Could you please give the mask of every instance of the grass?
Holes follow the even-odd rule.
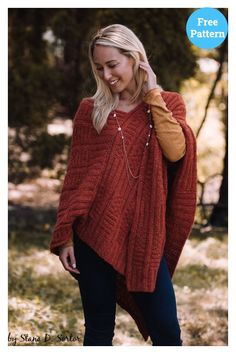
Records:
[[[26,346],[38,345],[49,346],[81,346],[83,341],[84,325],[83,313],[79,290],[77,283],[73,277],[63,270],[58,258],[48,252],[48,244],[50,236],[48,231],[43,232],[43,228],[37,226],[30,231],[26,228],[20,227],[11,231],[9,237],[9,327],[10,337],[9,345]],[[227,236],[226,232],[214,235],[214,229],[208,237],[193,233],[187,243],[173,279],[183,337],[184,345],[227,345]],[[118,346],[123,345],[151,345],[150,341],[144,342],[132,319],[124,310],[117,306],[116,329],[113,344]]]
[[[204,265],[198,265],[194,264],[187,267],[182,268],[176,271],[173,280],[178,286],[183,287],[189,286],[191,290],[200,289],[208,289],[218,287],[227,287],[227,274],[226,270],[210,268]]]

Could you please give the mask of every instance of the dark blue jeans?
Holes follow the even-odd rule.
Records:
[[[80,271],[80,275],[73,275],[78,281],[84,313],[85,323],[85,332],[83,346],[112,346],[112,340],[114,335],[116,308],[115,284],[116,276],[116,272],[113,267],[101,258],[74,233],[74,248],[77,267]],[[132,292],[132,293],[144,316],[153,346],[181,346],[180,329],[177,316],[175,295],[172,283],[165,259],[163,258],[159,268],[155,290],[151,293],[143,292]]]

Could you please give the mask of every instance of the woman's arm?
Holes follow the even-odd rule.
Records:
[[[70,235],[70,239],[64,244],[59,247],[59,251],[60,251],[64,248],[66,247],[73,246],[73,241]]]
[[[145,71],[147,75],[147,79],[145,83],[143,89],[144,95],[144,101],[151,106],[151,110],[153,119],[156,136],[164,154],[169,161],[173,162],[177,161],[184,156],[185,152],[185,137],[181,127],[179,123],[175,118],[175,114],[170,111],[167,107],[157,86],[157,80],[156,75],[149,64],[140,60],[140,69]],[[180,96],[176,93],[175,101],[176,101],[174,109],[179,115],[179,111],[185,114],[185,109],[183,101]],[[180,118],[185,120],[185,117],[180,117]]]
[[[172,162],[176,162],[184,156],[186,150],[185,137],[182,129],[180,124],[174,117],[172,112],[168,109],[164,100],[161,95],[160,91],[157,87],[148,91],[145,96],[144,99],[145,102],[150,105],[154,126],[156,136],[164,154],[167,159]],[[179,106],[183,105],[183,101],[179,99],[176,110],[178,110],[178,104]],[[175,95],[179,98],[178,94]]]

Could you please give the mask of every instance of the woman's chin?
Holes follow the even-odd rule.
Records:
[[[122,89],[120,85],[119,86],[119,81],[118,84],[113,86],[110,86],[110,87],[112,91],[113,92],[118,93],[122,91]]]

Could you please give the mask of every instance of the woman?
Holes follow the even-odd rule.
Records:
[[[58,255],[65,269],[78,280],[85,318],[85,332],[83,345],[103,346],[111,346],[114,334],[115,322],[116,302],[130,313],[146,341],[150,335],[153,346],[181,346],[182,342],[176,308],[175,296],[171,279],[183,247],[192,227],[196,204],[196,145],[194,135],[186,122],[184,102],[178,93],[162,91],[157,84],[156,76],[149,64],[143,45],[134,33],[125,26],[116,24],[102,29],[92,38],[89,48],[89,57],[97,86],[97,91],[92,98],[83,99],[74,118],[73,135],[68,167],[61,194],[56,223],[50,246],[51,252]]]

